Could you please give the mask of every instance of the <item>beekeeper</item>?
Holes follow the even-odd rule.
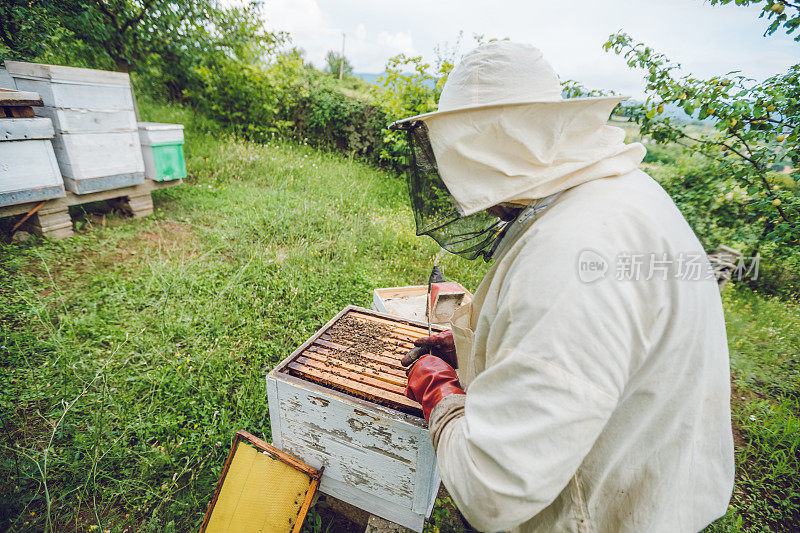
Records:
[[[537,48],[505,41],[486,44],[467,54],[446,80],[437,111],[393,123],[392,128],[406,130],[411,148],[410,191],[419,234],[432,236],[445,249],[469,258],[494,259],[494,264],[476,291],[471,306],[462,307],[452,318],[452,331],[418,342],[432,349],[410,368],[407,394],[422,404],[438,459],[440,477],[467,521],[481,531],[697,531],[725,513],[733,487],[734,467],[729,398],[729,362],[721,299],[700,243],[666,192],[639,167],[646,150],[640,143],[624,144],[624,130],[605,124],[611,112],[624,98],[618,96],[562,99],[558,77]]]

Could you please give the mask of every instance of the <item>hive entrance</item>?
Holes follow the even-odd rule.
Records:
[[[427,336],[427,329],[401,320],[394,320],[372,315],[369,311],[348,309],[335,321],[316,335],[313,341],[290,360],[285,369],[289,374],[333,389],[414,415],[421,416],[421,406],[404,395],[407,382],[406,374],[399,360],[412,348],[414,339]]]

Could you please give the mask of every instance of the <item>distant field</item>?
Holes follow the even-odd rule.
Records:
[[[198,528],[235,430],[243,428],[271,440],[264,377],[267,371],[346,304],[368,305],[374,287],[422,283],[427,277],[437,245],[414,235],[404,184],[394,177],[343,156],[283,142],[258,145],[233,139],[189,111],[141,102],[145,119],[186,123],[188,178],[183,186],[158,193],[154,217],[133,221],[112,216],[107,228],[81,222],[80,235],[68,241],[0,245],[0,415],[3,423],[0,444],[0,530],[41,531],[50,522],[57,531],[190,531]],[[789,531],[799,522],[800,378],[800,306],[729,288],[724,294],[735,387],[733,401],[739,471],[731,509],[712,531]],[[443,262],[444,273],[474,290],[488,266],[449,256]],[[447,502],[439,502],[427,531],[459,531]],[[313,510],[306,531],[324,531],[328,524]]]

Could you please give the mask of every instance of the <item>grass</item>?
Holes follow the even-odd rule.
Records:
[[[422,283],[428,276],[436,245],[413,235],[403,182],[339,154],[323,153],[302,145],[277,142],[261,145],[237,141],[183,110],[145,106],[147,118],[186,124],[188,181],[156,195],[156,215],[136,222],[112,217],[108,228],[91,227],[68,241],[1,245],[0,331],[0,415],[3,436],[0,445],[0,529],[82,531],[93,525],[113,531],[135,524],[134,530],[196,530],[235,431],[242,427],[270,441],[270,434],[264,374],[346,304],[369,305],[373,287]],[[443,271],[474,288],[482,273],[470,263],[446,258]]]
[[[735,488],[728,514],[713,527],[712,531],[796,531],[800,520],[800,400],[800,304],[759,295],[751,291],[733,289],[724,294],[733,381],[732,412],[735,431],[737,475]]]
[[[0,243],[0,423],[0,529],[19,531],[196,531],[236,429],[244,428],[270,441],[264,374],[346,304],[369,305],[373,287],[419,284],[427,278],[436,246],[432,241],[415,237],[403,182],[342,155],[279,141],[259,145],[237,140],[186,109],[142,103],[145,119],[186,124],[188,178],[182,186],[156,193],[154,216],[134,221],[112,216],[104,228],[83,219],[79,235],[65,242]],[[788,530],[798,515],[798,355],[799,306],[731,289],[725,295],[737,395],[734,402],[739,471],[732,510],[714,528],[720,531],[743,529]],[[445,274],[475,289],[487,266],[448,256],[442,261]],[[450,502],[441,502],[429,530],[454,530]],[[308,530],[326,529],[313,511]]]

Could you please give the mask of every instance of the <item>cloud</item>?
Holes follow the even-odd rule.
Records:
[[[266,15],[266,22],[268,27],[305,35],[309,34],[324,26],[324,18],[322,12],[316,0],[272,0],[267,4]]]
[[[266,6],[267,19],[271,27],[292,32],[296,45],[305,49],[309,59],[320,66],[327,50],[341,48],[341,32],[347,33],[347,55],[358,72],[381,72],[388,58],[399,53],[422,55],[430,62],[435,61],[435,45],[448,41],[452,44],[463,29],[462,54],[473,47],[472,34],[481,34],[487,37],[506,37],[540,47],[562,77],[578,80],[591,88],[609,88],[641,98],[643,85],[641,72],[629,69],[622,58],[603,51],[601,45],[611,33],[623,30],[682,64],[686,72],[706,77],[740,69],[747,76],[762,79],[797,62],[797,44],[783,34],[763,38],[765,20],[758,19],[759,7],[713,6],[701,0],[663,0],[656,2],[621,0],[574,0],[548,1],[494,0],[491,4],[478,0],[407,0],[401,3],[377,2],[373,0],[270,0]]]
[[[382,72],[388,58],[400,53],[419,55],[415,47],[411,33],[407,31],[393,31],[382,29],[370,31],[371,27],[363,22],[355,24],[341,24],[327,17],[317,0],[273,0],[266,4],[265,12],[268,29],[286,31],[292,35],[293,44],[305,51],[307,59],[311,61],[318,67],[323,67],[326,55],[329,50],[342,50],[342,34],[346,33],[345,44],[345,54],[357,72]],[[351,20],[358,20],[357,16]]]
[[[291,36],[293,45],[305,50],[307,58],[312,60],[318,66],[322,66],[325,54],[331,49],[337,49],[337,44],[341,47],[341,29],[329,26],[316,0],[273,0],[268,3],[265,10],[266,26],[271,30],[278,30],[288,32]]]
[[[380,46],[399,53],[411,54],[415,54],[416,50],[413,45],[413,40],[410,34],[402,32],[391,34],[386,31],[381,31],[378,36],[377,41]]]

